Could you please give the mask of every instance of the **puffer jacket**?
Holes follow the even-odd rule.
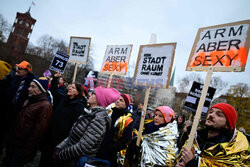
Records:
[[[94,107],[91,113],[89,114],[84,114],[79,117],[79,118],[73,126],[70,133],[70,136],[67,138],[56,147],[56,149],[60,149],[60,151],[58,155],[59,156],[59,160],[63,162],[66,161],[77,161],[81,156],[85,156],[85,155],[94,157],[97,153],[98,152],[105,135],[107,129],[110,125],[111,120],[108,116],[108,114],[107,110],[102,107]]]
[[[52,107],[48,100],[47,101],[46,94],[44,93],[39,95],[33,96],[29,99],[29,102],[26,107],[25,106],[18,115],[17,120],[9,136],[7,143],[12,147],[14,147],[21,148],[25,157],[30,157],[34,156],[40,142],[41,138],[44,134],[47,129],[52,113]]]

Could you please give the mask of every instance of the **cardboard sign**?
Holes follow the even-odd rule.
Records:
[[[194,81],[192,86],[187,97],[186,98],[183,108],[188,111],[194,113],[196,112],[201,95],[202,90],[203,88],[203,84],[199,83]],[[204,105],[202,111],[203,116],[207,112],[211,102],[215,93],[216,89],[212,87],[208,87],[208,91],[205,100]]]
[[[134,76],[136,85],[142,85],[147,86],[151,85],[153,87],[163,88],[167,88],[169,86],[169,82],[172,69],[173,62],[176,45],[176,43],[163,43],[163,44],[141,45],[140,48],[135,71]]]
[[[213,66],[213,71],[234,71],[239,72],[244,71],[247,60],[250,43],[250,32],[249,28],[250,20],[243,21],[226,24],[208,27],[202,28],[199,29],[190,55],[188,63],[185,70],[194,71],[207,71],[209,67]]]
[[[69,62],[71,62],[83,64],[87,64],[89,54],[89,50],[90,46],[91,38],[81,37],[70,37],[69,52],[70,59]]]
[[[106,50],[102,65],[101,69],[101,73],[109,73],[114,74],[125,75],[127,71],[130,57],[132,49],[132,45],[108,45]]]
[[[69,59],[69,56],[68,55],[61,52],[57,51],[55,55],[54,56],[49,69],[54,71],[58,71],[63,74],[66,66]]]

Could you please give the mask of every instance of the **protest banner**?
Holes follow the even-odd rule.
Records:
[[[200,99],[203,86],[203,84],[199,83],[194,81],[192,86],[187,97],[186,98],[183,108],[187,111],[192,112],[190,113],[195,113],[197,109],[198,105]],[[215,93],[216,89],[212,87],[209,87],[208,90],[205,100],[204,105],[202,110],[202,114],[205,115],[212,100]]]
[[[207,71],[207,75],[202,91],[201,96],[196,113],[194,119],[192,127],[187,144],[187,149],[191,150],[195,136],[196,131],[198,127],[199,122],[204,104],[209,84],[210,83],[213,71],[218,72],[229,72],[227,71],[243,72],[247,61],[249,46],[250,48],[250,33],[249,29],[250,19],[242,21],[231,23],[208,27],[202,28],[199,29],[186,67],[186,70],[199,71]]]
[[[75,63],[75,66],[73,78],[73,82],[75,82],[76,75],[78,66],[78,64],[87,64],[89,55],[89,50],[90,46],[91,38],[85,37],[76,37],[72,36],[70,37],[69,50],[69,54],[70,58],[69,62],[71,62]]]
[[[243,21],[213,26],[202,28],[199,29],[195,39],[195,41],[191,51],[188,63],[185,70],[192,71],[207,71],[209,67],[213,66],[213,71],[233,71],[237,72],[244,71],[247,60],[250,40],[250,33],[249,28],[250,20],[245,20]]]
[[[61,52],[57,51],[53,58],[52,63],[51,61],[50,67],[49,69],[57,72],[58,71],[62,74],[63,74],[69,59],[69,56],[68,55]]]
[[[130,58],[132,50],[132,45],[108,45],[105,53],[101,69],[101,73],[124,75],[126,75]]]
[[[168,88],[170,79],[175,51],[176,45],[176,43],[161,43],[163,44],[142,45],[140,47],[139,54],[137,60],[137,62],[134,75],[136,85],[143,85],[161,88]]]

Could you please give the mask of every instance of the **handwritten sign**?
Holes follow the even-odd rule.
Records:
[[[69,62],[79,63],[83,64],[87,64],[89,54],[89,50],[90,46],[91,38],[81,37],[70,37],[69,52],[70,59]]]
[[[111,73],[116,74],[125,75],[127,71],[130,57],[132,49],[132,45],[108,45],[106,50],[102,65],[101,70],[102,73]]]
[[[176,43],[165,43],[161,44],[143,45],[140,46],[139,55],[138,54],[136,69],[134,74],[135,80],[136,85],[144,85],[148,86],[150,85],[153,87],[167,88],[169,84],[170,77],[173,63],[174,56],[176,45]]]
[[[69,59],[69,56],[68,55],[61,52],[57,51],[55,55],[54,56],[49,69],[54,71],[58,71],[63,74],[66,67],[67,63]]]
[[[191,52],[188,63],[185,70],[203,71],[207,71],[209,67],[213,66],[213,71],[244,71],[247,60],[250,43],[250,32],[249,28],[250,20],[243,21],[226,24],[208,27],[199,29]]]

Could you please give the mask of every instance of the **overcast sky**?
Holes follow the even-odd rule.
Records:
[[[175,81],[177,87],[178,80],[191,73],[185,69],[196,34],[199,28],[233,22],[250,19],[250,0],[156,0],[94,0],[90,1],[82,0],[33,0],[35,4],[31,9],[31,16],[37,20],[30,39],[30,42],[37,46],[37,40],[43,35],[47,34],[57,39],[61,39],[69,43],[70,36],[91,37],[95,70],[100,71],[102,61],[107,45],[115,45],[134,44],[130,61],[130,65],[134,66],[138,55],[139,45],[148,44],[152,33],[157,34],[157,43],[166,43],[177,42],[173,69],[176,66]],[[17,12],[25,13],[31,4],[31,0],[1,0],[0,12],[8,21],[12,26]],[[245,72],[214,72],[212,76],[219,76],[230,85],[240,82],[247,83],[250,87],[250,60],[248,60],[246,67]],[[202,75],[205,81],[205,72],[196,72]]]

